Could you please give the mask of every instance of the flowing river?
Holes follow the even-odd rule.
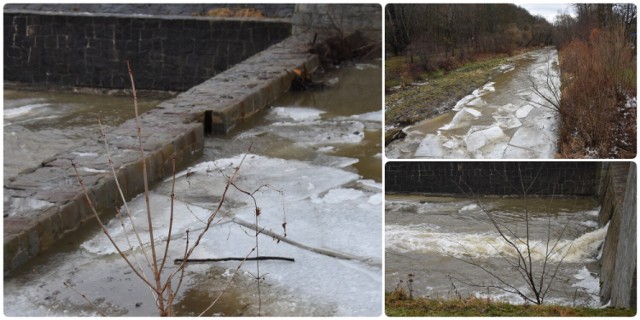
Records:
[[[459,101],[452,110],[404,129],[407,134],[404,140],[397,141],[387,146],[386,153],[389,158],[433,158],[437,159],[488,158],[493,159],[512,158],[516,159],[553,158],[556,151],[557,129],[557,114],[553,105],[548,100],[555,102],[559,94],[559,75],[557,65],[557,51],[547,48],[515,57],[510,64],[501,66],[498,74],[491,81]]]
[[[266,261],[241,263],[232,261],[189,265],[173,308],[178,316],[194,316],[204,310],[220,295],[219,301],[204,315],[247,316],[376,316],[381,314],[382,191],[381,182],[381,61],[350,65],[320,77],[329,86],[322,90],[290,93],[256,116],[235,128],[228,136],[206,136],[204,156],[188,169],[177,173],[173,211],[176,218],[171,233],[170,260],[181,257],[187,240],[187,229],[194,238],[204,227],[204,222],[217,204],[227,176],[237,167],[241,167],[235,185],[249,191],[260,190],[254,194],[260,211],[259,226],[291,241],[277,241],[265,234],[258,236],[260,255],[289,257],[296,261]],[[66,237],[55,247],[5,277],[4,313],[9,316],[96,316],[98,311],[73,290],[82,293],[107,315],[152,316],[157,314],[152,294],[124,263],[102,232],[95,226],[90,226]],[[244,193],[232,190],[192,258],[245,257],[256,247],[255,232],[245,226],[256,222],[254,201]],[[153,187],[150,198],[157,244],[164,248],[169,230],[171,178]],[[144,197],[138,197],[129,203],[130,214],[143,239],[148,239],[149,229],[144,227]],[[5,108],[5,144],[8,135],[16,137],[16,145],[31,144],[18,128]],[[25,129],[37,135],[53,128],[63,127],[69,117],[57,117]],[[112,219],[106,226],[121,245],[127,247],[119,219]],[[27,105],[50,103],[35,97],[23,102],[11,102],[5,94],[5,106],[10,103]],[[73,130],[79,136],[95,127]],[[173,263],[167,263],[167,273],[176,269]],[[39,108],[22,109],[27,114]],[[64,138],[68,130],[61,128]],[[130,100],[119,104],[131,105]]]
[[[524,239],[526,229],[523,200],[516,198],[482,198],[479,203],[475,199],[400,195],[387,195],[385,200],[386,256],[385,263],[386,291],[391,291],[399,285],[407,291],[408,274],[413,274],[412,290],[415,296],[450,298],[473,296],[520,304],[525,302],[519,295],[507,292],[499,288],[510,289],[497,278],[529,295],[532,293],[512,263],[517,262],[516,253],[499,234],[485,212],[491,213],[511,240],[515,239],[506,228]],[[597,226],[598,204],[595,198],[542,198],[529,198],[527,207],[530,213],[529,236],[534,274],[540,274],[548,251],[547,270],[553,270],[559,266],[555,279],[551,280],[554,273],[550,272],[545,281],[551,285],[544,302],[580,306],[600,307],[597,258],[607,230]],[[553,249],[546,251],[547,238]],[[526,252],[521,243],[520,250]]]

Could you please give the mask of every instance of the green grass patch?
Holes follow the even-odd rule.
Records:
[[[439,114],[444,107],[452,106],[460,99],[487,82],[491,77],[497,67],[507,62],[507,57],[500,56],[468,63],[453,71],[446,73],[442,70],[430,73],[423,73],[421,77],[429,83],[422,86],[409,86],[386,95],[386,124],[393,124],[408,125]],[[402,68],[406,68],[406,58],[393,58],[385,61],[386,79],[385,87],[389,88],[406,83],[409,80],[401,78],[402,74]]]
[[[392,317],[457,316],[499,316],[530,317],[551,316],[558,317],[562,316],[579,317],[607,317],[614,316],[631,317],[636,315],[636,309],[619,309],[611,308],[597,309],[581,307],[573,307],[553,305],[516,305],[484,299],[476,298],[450,299],[435,299],[419,298],[411,299],[400,293],[392,292],[385,295],[385,311],[387,315]]]

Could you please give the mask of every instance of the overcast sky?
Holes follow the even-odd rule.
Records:
[[[529,11],[533,15],[541,15],[546,18],[549,22],[553,23],[556,15],[560,12],[561,13],[567,13],[575,17],[574,9],[570,6],[573,4],[552,3],[538,4],[522,4],[518,3],[517,5],[524,8]]]

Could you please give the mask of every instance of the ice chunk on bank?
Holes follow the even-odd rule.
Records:
[[[465,107],[458,111],[451,121],[447,124],[440,128],[440,130],[448,130],[458,128],[467,125],[471,120],[476,119],[481,116],[481,112],[472,108]]]
[[[472,94],[466,96],[457,102],[455,106],[451,109],[454,111],[458,111],[461,110],[464,106],[472,100],[476,98],[476,96]]]
[[[415,157],[436,158],[442,158],[444,154],[442,147],[442,141],[441,137],[433,134],[428,134],[419,144],[415,153]]]
[[[551,158],[553,154],[553,149],[556,143],[547,134],[547,133],[536,125],[527,125],[519,128],[512,137],[510,141],[505,155],[511,158],[517,158],[522,156],[526,156],[523,158]]]

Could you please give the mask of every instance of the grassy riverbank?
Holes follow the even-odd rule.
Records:
[[[457,68],[448,71],[441,69],[430,72],[424,72],[416,71],[406,57],[398,57],[390,58],[385,61],[385,69],[386,73],[385,86],[386,93],[385,100],[385,125],[397,125],[399,128],[385,131],[385,143],[387,144],[396,138],[401,128],[437,115],[454,106],[456,102],[487,82],[496,71],[497,67],[508,62],[510,57],[503,55],[489,55],[462,63],[456,63]]]
[[[407,80],[402,75],[401,69],[408,68],[406,57],[388,59],[385,64],[387,78],[385,84],[387,91],[385,101],[387,109],[386,114],[386,124],[393,124],[408,125],[440,113],[447,104],[453,105],[459,100],[488,81],[496,67],[507,62],[507,56],[493,56],[488,58],[466,63],[457,69],[447,72],[442,70],[428,73],[421,73],[415,77],[420,84],[411,84],[414,80]],[[390,91],[391,87],[401,86],[401,88]]]
[[[575,308],[566,306],[550,305],[516,305],[484,299],[474,298],[452,299],[435,299],[417,298],[411,299],[404,295],[393,292],[386,294],[385,300],[385,314],[391,317],[458,316],[512,316],[516,317],[527,316],[551,316],[558,317],[562,316],[577,317],[602,317],[619,316],[630,317],[636,315],[636,310],[632,309],[617,309],[611,308],[597,309],[581,307]]]

